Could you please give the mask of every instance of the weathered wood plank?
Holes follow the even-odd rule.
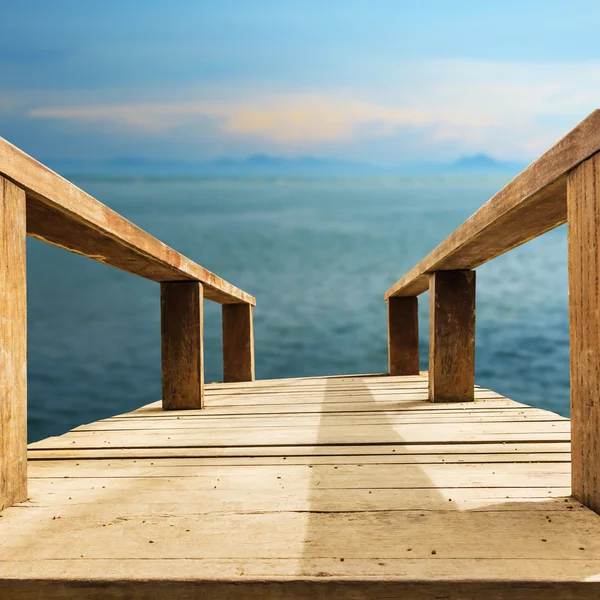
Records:
[[[224,382],[247,382],[254,381],[255,377],[254,350],[254,337],[252,307],[250,304],[227,304],[222,307],[223,362]]]
[[[535,423],[555,423],[568,422],[563,417],[550,416],[543,411],[531,411],[530,416],[521,411],[496,416],[495,413],[479,415],[462,411],[456,415],[440,414],[416,411],[408,414],[396,413],[359,413],[355,415],[351,413],[329,413],[321,414],[317,413],[284,415],[278,414],[266,416],[258,415],[246,417],[242,416],[221,415],[215,416],[208,414],[191,419],[173,418],[152,418],[142,421],[138,419],[112,419],[80,426],[71,430],[75,432],[126,431],[177,431],[200,428],[204,430],[224,430],[258,428],[284,428],[289,429],[361,426],[369,427],[386,426],[420,425],[427,426],[433,424],[471,424],[504,423],[508,428],[510,423],[520,423],[525,421]]]
[[[573,424],[572,451],[573,471],[573,494],[584,504],[600,514],[600,316],[598,310],[600,299],[600,154],[596,154],[569,174],[568,189],[569,229],[568,233],[569,255],[569,278],[571,417]]]
[[[581,509],[579,503],[572,499],[565,503],[565,488],[558,487],[507,488],[503,487],[481,488],[377,488],[351,489],[341,493],[336,489],[313,489],[309,495],[304,489],[264,489],[242,490],[215,489],[178,490],[176,497],[170,489],[137,489],[134,498],[125,494],[128,488],[93,493],[91,481],[88,490],[69,491],[69,495],[52,493],[58,481],[39,478],[30,481],[32,500],[22,504],[19,508],[34,508],[40,520],[66,512],[70,514],[82,514],[81,508],[85,508],[88,515],[99,514],[109,522],[125,515],[142,517],[148,514],[176,514],[180,516],[198,516],[208,513],[249,513],[281,511],[286,512],[331,512],[362,513],[378,511],[442,511],[471,510],[500,512],[507,511],[527,512],[540,511],[548,515]],[[127,486],[130,481],[120,480]]]
[[[201,558],[222,560],[293,559],[310,564],[319,563],[321,559],[342,558],[359,563],[366,558],[395,559],[403,560],[400,568],[409,569],[413,559],[430,560],[430,579],[436,580],[435,564],[438,559],[446,559],[511,560],[520,574],[505,574],[506,579],[527,578],[526,560],[600,561],[600,524],[595,514],[575,503],[570,511],[552,511],[550,519],[540,510],[495,510],[492,503],[486,511],[458,511],[446,500],[447,510],[422,511],[366,511],[362,514],[339,512],[320,512],[317,505],[309,514],[284,511],[246,513],[182,514],[147,514],[120,520],[102,504],[96,513],[67,508],[59,513],[60,519],[46,518],[43,528],[33,520],[42,510],[26,509],[28,514],[3,524],[5,560],[30,562],[34,560],[60,562],[67,561],[112,559],[116,566],[120,560],[129,561],[145,557],[149,560],[170,559],[175,562]],[[17,540],[36,530],[43,534],[38,544],[19,544]],[[477,578],[477,565],[473,563],[467,579]],[[389,568],[378,573],[390,576],[397,575]],[[103,577],[94,567],[92,572],[96,578]],[[80,535],[84,531],[94,532],[92,536]],[[549,572],[546,580],[555,580]],[[587,576],[596,575],[590,569]]]
[[[169,282],[161,284],[161,338],[162,360],[163,408],[167,410],[186,409],[199,409],[203,407],[204,387],[203,315],[203,286],[198,282]]]
[[[319,575],[307,576],[304,571],[292,576],[281,575],[298,560],[263,560],[251,564],[238,560],[207,560],[198,558],[185,562],[186,569],[173,570],[172,561],[166,560],[127,561],[118,566],[112,580],[105,576],[99,581],[88,579],[89,566],[107,569],[113,561],[83,560],[69,580],[63,571],[60,578],[56,575],[51,563],[44,563],[46,579],[34,582],[23,579],[0,580],[0,594],[13,600],[77,600],[84,597],[88,600],[113,600],[118,597],[133,600],[154,600],[159,597],[174,600],[189,600],[195,598],[206,598],[222,600],[385,600],[434,600],[442,598],[449,600],[479,600],[483,597],[490,600],[555,600],[562,597],[571,600],[596,600],[600,591],[600,584],[593,580],[582,582],[583,575],[598,569],[598,562],[579,560],[575,563],[541,560],[531,564],[531,580],[507,579],[504,574],[514,572],[514,560],[479,562],[483,567],[492,566],[489,577],[473,580],[458,575],[470,572],[472,560],[444,560],[435,563],[446,576],[445,580],[431,580],[430,561],[414,561],[422,576],[412,579],[405,574],[394,577],[382,577],[382,566],[390,566],[400,561],[369,559],[366,564],[373,566],[368,576],[356,576],[337,558],[304,563],[306,570]],[[557,577],[563,576],[562,580],[541,581],[534,576],[556,568]],[[216,571],[217,566],[221,566],[218,579],[208,576]],[[131,572],[149,574],[132,580]],[[173,579],[160,578],[156,573],[169,573]],[[18,572],[22,575],[30,571],[28,563]],[[355,561],[351,563],[356,571]]]
[[[194,447],[115,448],[95,449],[70,448],[66,439],[64,445],[54,449],[42,449],[43,441],[30,445],[28,455],[30,460],[76,459],[75,466],[78,459],[127,458],[131,459],[158,458],[235,457],[283,457],[287,460],[297,456],[317,458],[327,457],[334,461],[342,457],[353,457],[360,456],[364,461],[369,456],[410,456],[413,462],[418,462],[423,457],[435,456],[450,461],[457,455],[480,456],[497,456],[509,453],[516,463],[529,453],[554,453],[569,454],[571,445],[567,442],[511,442],[489,442],[477,444],[429,444],[407,445],[402,444],[345,446],[339,445],[314,445],[292,446],[287,445],[271,446],[243,446],[237,445],[216,447],[198,445]]]
[[[275,466],[284,467],[291,465],[327,466],[354,465],[424,465],[442,464],[446,465],[463,464],[505,464],[570,463],[569,452],[555,453],[548,452],[536,453],[532,452],[495,454],[487,454],[483,452],[460,453],[448,453],[442,449],[439,454],[409,454],[405,453],[371,454],[360,453],[341,455],[291,455],[239,456],[220,456],[215,453],[211,456],[178,455],[172,451],[170,456],[134,458],[129,450],[114,454],[114,458],[98,456],[93,460],[78,460],[74,462],[60,458],[60,452],[46,452],[44,458],[33,458],[35,453],[29,454],[29,478],[44,477],[70,477],[91,476],[105,469],[126,470],[130,476],[139,469],[149,469],[154,475],[158,472],[154,467],[162,469],[173,467],[182,467],[190,470],[205,467]]]
[[[428,290],[428,273],[443,270],[462,270],[473,269],[503,253],[564,223],[567,219],[567,172],[600,150],[600,110],[596,110],[501,190],[460,226],[434,250],[386,292],[385,299],[394,296],[416,296]]]
[[[32,236],[131,273],[157,281],[197,280],[204,284],[207,299],[224,304],[241,302],[255,304],[254,298],[164,244],[12,145],[0,137],[0,174],[10,179],[27,191],[27,233]]]
[[[197,427],[181,430],[83,431],[72,432],[65,438],[48,438],[32,445],[33,448],[46,449],[62,447],[66,443],[73,448],[89,448],[114,447],[122,448],[185,447],[202,445],[224,446],[239,445],[243,446],[256,445],[337,445],[378,444],[489,443],[501,440],[507,442],[539,442],[544,441],[561,442],[570,441],[569,421],[543,422],[526,422],[502,423],[438,423],[425,427],[421,424],[406,424],[375,426],[370,429],[361,425],[310,427],[230,428],[212,429]]]
[[[430,333],[429,356],[429,399],[434,402],[462,402],[474,400],[475,338],[475,271],[439,271],[430,275]]]
[[[393,297],[388,300],[388,372],[391,376],[408,375],[419,375],[418,297]]]
[[[26,284],[26,231],[25,192],[6,179],[0,176],[0,510],[27,498],[27,331]]]

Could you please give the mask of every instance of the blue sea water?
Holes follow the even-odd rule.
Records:
[[[255,324],[257,378],[265,378],[386,371],[387,363],[385,290],[507,182],[499,178],[409,179],[272,179],[122,180],[74,179],[80,187],[171,246],[256,297]],[[159,285],[32,239],[28,241],[29,441],[61,433],[77,425],[131,409],[160,398]],[[520,401],[568,415],[568,343],[566,230],[564,226],[478,268],[476,382]],[[222,377],[220,306],[205,302],[206,380],[215,381]],[[427,294],[420,299],[421,365],[427,368]]]

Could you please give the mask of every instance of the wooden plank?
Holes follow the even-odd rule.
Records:
[[[576,168],[569,176],[568,187],[569,227],[568,235],[569,261],[570,360],[571,414],[573,425],[572,453],[573,471],[572,479],[573,494],[584,504],[600,514],[600,316],[598,312],[600,301],[599,281],[600,277],[600,154],[596,154]]]
[[[479,456],[478,455],[496,456],[508,453],[518,462],[523,454],[536,453],[570,453],[570,446],[568,442],[511,443],[501,442],[490,442],[478,444],[430,444],[408,445],[403,444],[344,446],[312,445],[292,446],[288,445],[270,446],[242,446],[238,445],[215,447],[198,445],[194,447],[182,447],[126,448],[83,449],[69,447],[67,440],[63,439],[63,445],[53,449],[42,449],[44,440],[30,445],[28,456],[30,460],[80,459],[125,458],[133,459],[156,458],[238,457],[287,457],[286,461],[295,456],[312,457],[328,457],[334,460],[343,456],[351,457],[360,456],[364,459],[369,456],[406,456],[413,457],[412,462],[418,462],[422,457],[435,456],[450,460],[457,455]]]
[[[587,118],[495,195],[409,272],[387,290],[384,299],[394,296],[416,296],[428,290],[428,273],[443,270],[460,270],[473,269],[567,221],[567,172],[600,150],[600,110],[595,110]]]
[[[161,284],[161,329],[163,409],[167,410],[186,409],[199,409],[203,407],[204,384],[203,319],[203,286],[198,282],[167,282]]]
[[[419,344],[418,321],[418,297],[393,297],[388,300],[388,372],[391,376],[408,375],[419,375]]]
[[[134,498],[122,493],[127,487],[109,489],[100,487],[100,493],[91,493],[93,484],[89,479],[90,489],[69,491],[69,495],[53,493],[56,480],[38,478],[31,481],[31,499],[18,508],[35,509],[40,520],[62,514],[80,512],[83,507],[88,515],[99,512],[108,522],[124,515],[139,516],[150,514],[172,514],[197,516],[208,513],[250,513],[279,511],[294,512],[331,512],[362,513],[387,510],[400,511],[423,511],[458,510],[503,512],[508,511],[526,512],[541,511],[548,515],[582,509],[581,505],[571,497],[565,502],[565,489],[561,487],[521,488],[412,488],[408,489],[370,488],[346,490],[343,494],[334,489],[313,489],[309,495],[302,489],[277,489],[233,490],[223,489],[179,490],[176,496],[170,490],[138,489]],[[119,483],[128,485],[129,481],[121,479]]]
[[[316,387],[322,387],[331,383],[334,387],[345,385],[363,386],[378,385],[386,387],[397,385],[401,387],[405,385],[409,385],[415,382],[419,383],[427,380],[427,372],[420,372],[419,375],[409,376],[400,376],[394,377],[384,373],[373,376],[368,375],[356,376],[326,376],[299,378],[293,378],[271,379],[264,380],[258,379],[250,384],[244,383],[233,383],[213,382],[213,386],[220,391],[245,389],[248,387],[280,390],[291,387],[295,388]]]
[[[480,414],[462,411],[455,415],[444,413],[431,414],[423,411],[405,414],[399,413],[366,413],[321,414],[317,413],[286,415],[249,415],[248,419],[241,415],[232,417],[231,415],[207,415],[191,419],[175,418],[158,418],[141,421],[137,419],[113,419],[92,423],[74,428],[72,432],[129,430],[146,431],[177,431],[196,428],[207,429],[293,428],[320,427],[324,428],[353,426],[378,427],[401,426],[411,424],[420,424],[424,425],[457,423],[465,424],[502,423],[508,424],[515,422],[552,423],[569,422],[565,419],[542,411],[532,411],[529,416],[520,411],[508,411],[506,415],[499,411],[493,411],[489,414]]]
[[[254,339],[252,306],[248,304],[227,304],[222,307],[223,362],[224,382],[245,382],[254,381],[255,377],[254,350]]]
[[[490,600],[555,600],[562,597],[571,600],[596,600],[600,592],[600,584],[594,580],[584,581],[584,577],[598,569],[598,561],[534,561],[530,565],[531,580],[520,581],[513,569],[515,560],[478,561],[482,569],[482,579],[467,578],[463,575],[471,570],[472,560],[441,560],[435,564],[447,578],[431,580],[431,560],[415,561],[415,568],[421,575],[413,579],[400,568],[404,561],[370,559],[364,562],[372,567],[368,576],[353,576],[351,566],[356,570],[356,561],[350,561],[347,566],[337,557],[301,564],[319,576],[306,576],[303,570],[292,576],[283,574],[291,571],[297,559],[248,561],[194,559],[180,563],[175,571],[170,560],[132,560],[114,566],[114,561],[84,560],[78,561],[70,579],[64,571],[57,573],[56,565],[47,560],[40,568],[40,581],[31,581],[23,578],[31,569],[32,563],[24,563],[20,572],[21,578],[0,580],[0,595],[11,600],[77,600],[83,597],[87,600],[112,600],[117,597],[138,600],[208,598],[222,600],[362,600],[430,600],[442,598],[450,600],[479,600],[483,597]],[[560,581],[535,579],[535,574],[543,574],[554,569]],[[99,581],[89,579],[90,567],[105,571]],[[397,564],[397,577],[385,577],[385,567]],[[158,573],[169,573],[173,579],[169,580]],[[132,573],[144,573],[139,579],[132,577]],[[219,572],[219,578],[209,577],[214,572]],[[111,579],[106,572],[116,573]]]
[[[240,414],[244,412],[259,414],[299,412],[299,409],[309,412],[321,413],[384,410],[391,410],[439,411],[448,410],[446,406],[431,404],[423,406],[417,402],[428,400],[428,392],[425,391],[417,395],[409,397],[358,397],[355,401],[342,398],[317,397],[308,399],[301,397],[294,399],[281,398],[279,402],[263,402],[255,398],[246,400],[242,398],[215,402],[211,399],[207,406],[210,411],[216,411],[222,414]],[[475,405],[493,408],[520,409],[524,406],[506,399],[480,397],[476,394]],[[160,407],[160,402],[156,402],[133,412],[126,418],[141,418],[158,414]],[[465,403],[456,403],[455,411],[466,410]]]
[[[26,499],[27,495],[27,332],[26,285],[26,231],[25,192],[6,179],[0,176],[0,510]]]
[[[245,490],[259,488],[323,489],[402,488],[511,487],[569,486],[570,466],[568,462],[560,461],[551,464],[531,462],[379,462],[362,462],[331,464],[293,464],[282,461],[272,465],[246,461],[241,464],[215,464],[210,461],[200,464],[196,461],[163,459],[154,461],[113,460],[109,461],[85,461],[78,466],[68,464],[63,461],[40,463],[32,466],[31,480],[41,478],[58,480],[69,478],[69,483],[60,483],[62,490],[67,486],[95,485],[92,480],[112,480],[108,486],[115,485],[115,480],[137,478],[141,487],[146,479],[160,478],[177,486],[176,479],[181,480],[181,484],[204,489],[233,489]]]
[[[517,511],[497,510],[464,512],[450,508],[451,503],[447,501],[448,511],[367,511],[362,516],[343,512],[319,512],[317,507],[309,514],[291,512],[210,514],[192,515],[148,514],[126,519],[111,519],[115,513],[95,513],[80,510],[63,512],[60,519],[45,519],[41,524],[33,521],[40,511],[29,510],[29,515],[3,523],[3,548],[5,560],[16,561],[52,560],[68,564],[79,559],[125,561],[143,558],[180,561],[204,558],[226,561],[234,559],[251,562],[259,558],[283,558],[318,562],[323,558],[344,558],[357,564],[365,558],[400,559],[407,570],[414,559],[430,560],[430,578],[436,580],[435,566],[437,559],[467,559],[472,561],[469,573],[461,576],[470,579],[476,577],[477,561],[482,559],[511,560],[516,571],[506,577],[527,579],[527,559],[600,561],[600,524],[595,514],[580,507],[560,513],[554,512],[549,521],[544,511]],[[18,543],[25,532],[41,537],[36,545]],[[102,576],[94,567],[90,574],[97,578]],[[379,572],[396,575],[388,569]],[[546,578],[553,581],[553,576],[548,572]],[[597,575],[590,569],[587,576]],[[88,530],[94,535],[81,535]]]
[[[314,408],[308,411],[302,411],[300,407],[296,409],[290,407],[286,410],[267,410],[248,410],[245,415],[246,409],[232,410],[227,407],[223,409],[216,409],[206,405],[202,411],[197,411],[190,416],[190,420],[202,419],[206,423],[229,419],[232,424],[244,421],[248,423],[260,422],[263,417],[268,424],[269,419],[284,419],[301,418],[315,423],[317,418],[328,419],[349,417],[357,419],[363,416],[370,420],[378,414],[382,414],[402,422],[403,419],[425,422],[429,420],[459,420],[475,422],[490,420],[504,421],[521,420],[565,420],[560,416],[540,409],[511,407],[480,408],[476,414],[462,409],[433,411],[421,410],[399,410],[392,402],[388,406],[375,407],[368,404],[362,405],[356,410],[348,406],[336,410],[320,411],[316,409],[319,405],[308,405]],[[100,428],[107,423],[116,424],[120,423],[129,424],[134,428],[136,421],[143,426],[147,423],[160,422],[166,425],[182,417],[171,414],[157,411],[143,415],[121,415],[80,426],[79,428]]]
[[[131,475],[138,469],[149,469],[155,475],[158,468],[183,467],[190,470],[202,467],[212,467],[269,466],[286,467],[292,465],[309,465],[313,467],[324,465],[338,467],[342,465],[402,465],[406,464],[419,465],[442,464],[446,465],[463,464],[505,464],[570,463],[569,452],[555,453],[548,452],[536,453],[531,452],[521,453],[487,454],[475,452],[464,454],[442,452],[438,454],[405,454],[393,453],[385,454],[323,455],[277,456],[273,455],[257,456],[205,456],[197,455],[177,456],[177,452],[172,452],[173,456],[133,458],[128,451],[119,454],[115,453],[114,458],[98,456],[95,460],[78,460],[74,462],[60,458],[60,452],[47,453],[43,460],[32,458],[36,453],[28,454],[30,478],[43,477],[70,477],[91,476],[107,468],[126,471]]]
[[[475,271],[437,271],[430,276],[430,324],[429,367],[429,399],[433,402],[462,402],[474,400],[475,334]]]
[[[0,137],[0,174],[13,181],[25,190],[27,195],[27,233],[34,237],[140,276],[157,281],[197,280],[204,284],[207,299],[224,304],[241,302],[255,304],[254,298],[159,241],[86,193],[4,140]]]
[[[540,442],[544,441],[561,442],[569,441],[570,422],[566,421],[546,422],[525,422],[510,423],[438,423],[425,427],[421,424],[403,424],[369,428],[360,425],[312,427],[271,428],[257,427],[242,429],[237,428],[205,429],[198,427],[176,431],[144,430],[112,431],[75,431],[64,437],[48,438],[30,446],[34,448],[44,449],[59,448],[67,444],[73,448],[96,448],[107,447],[128,448],[181,447],[198,446],[200,438],[203,446],[259,445],[264,446],[289,445],[338,445],[379,444],[486,443],[501,441],[510,442]]]

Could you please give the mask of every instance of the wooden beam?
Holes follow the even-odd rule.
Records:
[[[255,377],[253,320],[252,314],[253,310],[250,304],[228,304],[222,306],[223,352],[224,382],[233,382],[254,381]]]
[[[568,220],[570,343],[570,359],[572,463],[572,495],[595,512],[600,513],[600,290],[600,153],[579,165],[568,177]]]
[[[427,291],[429,283],[428,274],[435,271],[448,270],[470,270],[566,222],[567,218],[567,172],[600,150],[600,110],[596,110],[554,146],[539,158],[486,203],[459,227],[424,259],[390,288],[385,295],[385,299],[394,296],[415,296]]]
[[[13,181],[27,192],[27,231],[28,235],[142,277],[160,282],[173,281],[199,281],[204,285],[206,298],[219,303],[256,303],[254,298],[161,242],[77,187],[0,137],[0,174]]]
[[[430,339],[429,362],[429,399],[435,402],[461,402],[474,400],[475,327],[475,271],[440,271],[430,275]]]
[[[27,499],[27,346],[26,275],[26,201],[25,192],[6,179],[0,177],[0,510]]]
[[[419,375],[419,345],[418,322],[418,297],[391,297],[388,301],[388,373],[395,376],[404,375]]]
[[[163,409],[168,410],[202,408],[204,392],[203,335],[203,285],[197,282],[167,282],[161,284],[161,330]]]

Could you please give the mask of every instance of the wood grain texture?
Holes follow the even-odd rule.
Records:
[[[75,581],[0,581],[0,597],[12,600],[60,600],[85,598],[89,600],[154,600],[161,598],[172,600],[193,600],[200,598],[219,600],[438,600],[480,600],[484,598],[491,600],[556,600],[562,598],[573,600],[597,600],[598,586],[592,582],[529,582],[519,583],[494,581],[493,583],[465,581],[446,583],[430,582],[425,574],[422,580],[405,582],[401,581],[347,577],[332,581],[324,580],[325,574],[317,578],[299,577],[286,579],[280,578],[269,580],[248,577],[235,581],[211,580],[198,581],[180,580],[175,583],[167,580],[151,581],[132,581],[126,577],[101,583],[91,582],[84,577]],[[455,572],[461,569],[466,572],[472,567],[467,560],[459,564],[454,560]],[[164,561],[157,569],[168,572],[171,566],[169,561]],[[560,566],[559,561],[549,564],[546,560],[546,566]],[[506,568],[510,570],[511,566],[507,561]]]
[[[308,378],[206,385],[204,409],[164,413],[157,403],[30,445],[30,500],[4,512],[0,525],[0,597],[15,598],[168,598],[333,598],[353,600],[370,598],[465,599],[594,598],[600,594],[600,519],[570,497],[568,420],[477,388],[477,402],[433,405],[426,400],[427,376]],[[289,414],[280,414],[278,406],[286,406]]]
[[[255,299],[161,242],[83,191],[4,140],[0,137],[0,174],[12,180],[25,190],[27,195],[27,233],[32,236],[123,270],[156,281],[197,280],[204,284],[206,298],[222,304],[243,302],[255,305]]]
[[[186,409],[199,409],[203,407],[204,384],[203,317],[203,285],[197,282],[169,282],[161,284],[161,330],[163,409],[167,410]]]
[[[572,441],[572,478],[573,494],[584,504],[600,514],[600,316],[599,312],[600,298],[600,155],[597,154],[580,165],[569,175],[568,190],[569,223],[568,238],[569,270],[570,354],[571,416],[573,424]]]
[[[223,362],[224,382],[247,382],[254,381],[255,377],[254,344],[253,315],[253,307],[248,304],[227,304],[222,307]]]
[[[25,192],[0,176],[0,510],[27,499],[27,321],[26,298],[26,231]]]
[[[472,401],[474,396],[475,336],[475,271],[439,271],[430,275],[430,335],[429,358],[429,399],[435,402],[457,402]]]
[[[428,273],[443,270],[465,270],[472,269],[567,221],[567,172],[600,150],[600,110],[595,110],[574,129],[502,189],[460,226],[434,250],[386,292],[385,299],[394,296],[416,296],[428,290]]]
[[[392,297],[387,301],[388,309],[388,373],[393,376],[410,375],[419,375],[419,340],[418,317],[418,297]]]

